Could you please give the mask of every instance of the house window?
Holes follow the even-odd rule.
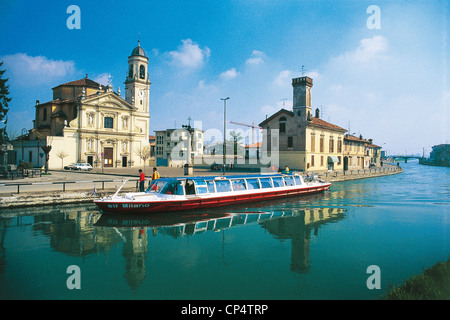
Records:
[[[105,117],[104,120],[104,128],[107,128],[112,129],[113,127],[113,118],[111,117]]]
[[[314,155],[312,155],[311,158],[311,165],[313,168],[314,164]]]
[[[290,148],[294,147],[293,146],[293,137],[288,137],[287,147]]]
[[[280,118],[279,119],[279,132],[281,133],[285,133],[286,131],[286,117],[282,117]]]
[[[315,136],[313,133],[311,136],[311,152],[315,152]]]
[[[321,136],[320,139],[320,152],[324,152],[324,136]]]
[[[46,121],[47,119],[47,108],[43,108],[43,121]]]
[[[337,153],[341,153],[342,151],[342,140],[338,140],[337,145]]]
[[[321,161],[320,166],[323,166],[324,164],[324,156],[321,156]]]
[[[334,152],[334,142],[333,138],[330,138],[329,145],[329,152],[332,153]]]

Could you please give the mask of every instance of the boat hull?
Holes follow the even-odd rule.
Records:
[[[102,212],[140,214],[144,213],[163,212],[192,210],[203,209],[255,202],[278,199],[302,195],[312,194],[326,191],[331,187],[331,182],[318,185],[310,186],[303,186],[299,188],[291,188],[269,189],[271,191],[254,193],[235,193],[228,195],[215,195],[206,197],[196,196],[186,197],[186,199],[177,200],[177,199],[150,201],[129,200],[101,199],[94,202]]]

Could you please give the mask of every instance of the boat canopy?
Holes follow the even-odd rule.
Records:
[[[304,184],[303,178],[295,173],[292,174],[256,175],[213,176],[173,178],[162,178],[152,181],[145,193],[157,192],[161,194],[182,195],[197,195],[218,193],[227,192],[236,192],[249,190],[284,187],[289,186],[299,186]]]

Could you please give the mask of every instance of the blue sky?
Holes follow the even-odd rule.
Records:
[[[82,78],[88,73],[90,78],[105,84],[110,80],[115,90],[120,87],[123,93],[128,56],[137,44],[138,34],[148,57],[151,84],[150,105],[150,132],[186,124],[189,117],[203,123],[201,128],[223,130],[223,103],[219,98],[232,97],[227,103],[227,120],[251,124],[257,124],[281,108],[291,109],[292,105],[291,79],[302,75],[302,64],[314,81],[312,104],[322,110],[322,118],[373,141],[391,153],[422,153],[422,147],[428,154],[434,144],[449,143],[448,114],[450,103],[448,31],[450,27],[450,4],[446,1],[311,1],[292,0],[150,1],[20,1],[0,0],[0,26],[2,33],[0,60],[4,61],[12,98],[8,124],[10,134],[19,134],[22,128],[32,129],[35,100],[48,101],[52,99],[51,88],[62,83]],[[70,15],[65,11],[72,4],[80,7],[81,29],[68,29],[66,23]],[[373,15],[366,10],[372,4],[380,9],[380,29],[368,28],[367,20]],[[246,130],[248,128],[229,124],[226,128]]]

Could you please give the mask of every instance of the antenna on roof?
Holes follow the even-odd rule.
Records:
[[[303,64],[301,68],[302,76],[306,75],[305,74],[305,68]]]
[[[140,46],[140,33],[138,33],[138,46]]]

